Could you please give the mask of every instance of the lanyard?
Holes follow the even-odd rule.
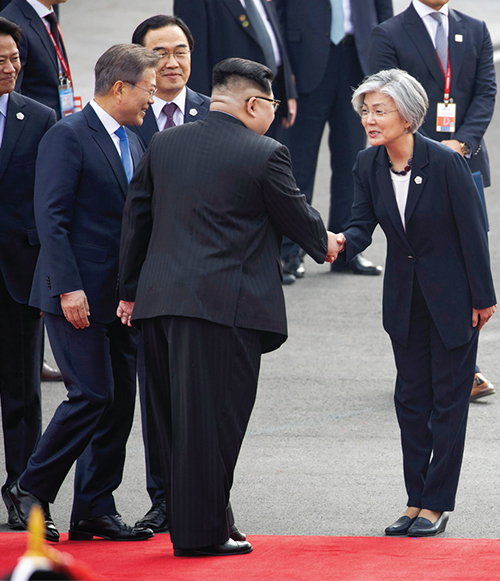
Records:
[[[52,41],[58,57],[65,74],[70,84],[72,84],[72,80],[70,71],[69,66],[66,62],[59,47],[56,42],[50,30],[46,29]],[[64,42],[61,30],[58,23],[58,29],[60,37],[62,42]]]
[[[448,61],[447,71],[445,75],[443,66],[439,57],[439,54],[438,57],[444,77],[445,79],[444,102],[447,106],[450,101],[451,78],[451,70],[449,56],[449,48],[447,57]]]

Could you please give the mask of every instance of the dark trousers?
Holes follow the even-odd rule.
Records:
[[[164,316],[143,321],[142,327],[147,373],[147,393],[154,415],[166,495],[171,538],[175,548],[190,548],[223,543],[229,538],[228,503],[235,465],[255,400],[261,353],[260,332],[254,330],[226,327],[205,320],[181,317]]]
[[[408,505],[435,511],[450,511],[454,509],[464,447],[471,386],[474,376],[478,337],[477,332],[467,344],[452,350],[447,350],[430,315],[416,277],[413,292],[409,340],[407,348],[392,342],[397,370],[395,397],[396,412],[401,431],[405,483],[408,495]]]
[[[117,512],[112,494],[121,482],[125,455],[125,449],[133,418],[136,388],[136,367],[137,331],[124,326],[117,318],[110,324],[93,323],[86,329],[76,329],[61,316],[45,313],[44,317],[53,353],[63,376],[67,392],[67,399],[60,404],[40,440],[20,480],[21,486],[43,500],[53,502],[73,463],[77,461],[75,477],[75,493],[71,520],[89,519]]]
[[[41,431],[41,399],[40,382],[43,359],[43,323],[39,310],[17,302],[12,298],[0,272],[0,393],[4,446],[7,477],[6,481],[7,485],[17,480],[26,467],[28,461],[39,439]]]
[[[350,221],[354,187],[352,171],[358,152],[365,147],[365,133],[358,114],[351,107],[352,88],[360,84],[364,76],[362,71],[354,44],[336,45],[332,43],[325,75],[319,86],[309,93],[299,93],[298,110],[295,125],[283,132],[280,139],[289,149],[291,154],[293,174],[301,191],[311,204],[319,149],[325,125],[329,125],[329,143],[331,171],[330,192],[330,207],[328,230],[338,233],[344,230]],[[288,239],[284,239],[282,257],[286,260],[300,252],[300,248]]]

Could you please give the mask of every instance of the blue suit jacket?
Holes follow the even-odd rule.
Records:
[[[174,13],[187,23],[195,39],[195,46],[192,56],[192,68],[189,84],[195,90],[207,95],[211,94],[213,66],[222,60],[232,57],[238,57],[264,63],[264,54],[258,42],[256,32],[247,19],[240,0],[174,0]],[[277,39],[283,64],[284,86],[280,87],[282,104],[278,111],[283,116],[287,116],[288,112],[286,100],[297,96],[290,64],[273,3],[274,2],[262,2]]]
[[[444,89],[444,76],[431,39],[424,24],[412,5],[406,10],[373,30],[370,45],[370,72],[396,67],[405,70],[420,81],[428,94],[430,106],[421,132],[435,140],[454,139],[468,144],[474,154],[469,163],[471,171],[481,171],[485,186],[490,186],[490,173],[488,156],[483,137],[494,113],[496,89],[492,42],[485,23],[453,10],[449,9],[449,52],[451,76],[451,89],[450,94],[457,106],[457,131],[453,134],[436,132],[436,104],[443,101]]]
[[[58,89],[59,85],[59,61],[52,41],[42,20],[26,0],[12,0],[8,6],[2,11],[0,15],[18,24],[22,30],[22,34],[20,46],[20,54],[22,67],[16,83],[16,91],[34,99],[52,108],[56,113],[57,119],[61,118],[59,95]]]
[[[30,304],[50,313],[62,315],[59,294],[82,289],[87,295],[92,320],[102,323],[110,323],[114,318],[118,302],[116,294],[122,214],[128,189],[128,183],[120,156],[111,138],[89,104],[83,111],[67,117],[56,124],[42,140],[36,168],[35,193],[35,217],[41,245],[41,250],[36,268]],[[136,168],[144,149],[136,135],[127,130],[134,166]]]
[[[331,7],[330,0],[272,0],[278,10],[284,31],[286,44],[292,68],[296,77],[298,93],[309,93],[317,87],[323,78],[327,67],[330,48]],[[351,0],[351,15],[357,52],[363,72],[368,73],[368,47],[370,31],[378,24],[393,16],[392,0]]]
[[[186,87],[186,102],[184,119],[184,123],[192,122],[205,118],[209,110],[210,102],[210,98],[204,95],[197,93]],[[154,134],[159,131],[155,115],[152,108],[150,106],[147,111],[141,126],[126,126],[131,130],[138,135],[145,149],[146,148]]]
[[[373,229],[380,224],[387,238],[387,252],[384,282],[383,309],[384,328],[395,341],[405,346],[408,341],[413,278],[417,277],[433,320],[447,349],[452,349],[467,343],[472,337],[472,308],[482,309],[497,304],[491,274],[485,219],[481,203],[468,166],[458,152],[416,133],[413,163],[405,215],[406,231],[403,227],[392,184],[385,147],[372,147],[359,153],[354,169],[355,195],[352,220],[344,234],[347,240],[345,258],[347,261],[370,245]]]
[[[52,110],[37,102],[13,92],[9,97],[7,115],[0,155],[0,271],[11,296],[19,303],[27,304],[29,297],[36,263],[39,251],[39,245],[33,208],[33,199],[35,176],[35,167],[39,143],[44,135],[56,122],[55,114]]]

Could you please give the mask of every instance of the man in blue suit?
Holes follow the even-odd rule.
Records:
[[[22,69],[16,84],[17,91],[50,107],[56,112],[57,120],[62,117],[59,93],[60,84],[67,84],[68,78],[65,67],[58,56],[54,42],[49,32],[53,27],[57,27],[57,20],[53,8],[67,0],[12,0],[2,11],[0,15],[18,24],[22,30],[20,50]],[[61,56],[69,70],[68,60],[63,40],[59,39]],[[50,20],[55,17],[55,23]]]
[[[9,508],[14,510],[21,524],[26,528],[31,506],[38,503],[44,509],[47,538],[57,542],[59,534],[50,516],[48,503],[53,502],[71,466],[76,460],[75,491],[69,536],[70,540],[91,540],[95,535],[112,540],[144,540],[154,535],[150,529],[130,527],[121,521],[114,503],[113,492],[121,483],[126,444],[133,420],[136,386],[136,332],[123,327],[115,315],[121,221],[129,181],[143,151],[139,139],[122,126],[126,124],[141,124],[147,109],[153,101],[157,56],[147,49],[134,45],[116,45],[102,55],[95,66],[95,97],[82,112],[64,118],[49,131],[42,142],[36,168],[35,199],[35,216],[41,243],[30,303],[42,310],[54,355],[63,375],[69,397],[59,405],[21,477],[6,490]]]
[[[325,125],[329,125],[329,143],[331,168],[329,230],[335,232],[343,231],[349,222],[353,197],[352,169],[358,152],[365,147],[364,131],[351,106],[352,87],[356,87],[368,71],[368,39],[372,28],[393,15],[392,0],[274,0],[284,28],[286,46],[296,80],[298,95],[297,119],[293,127],[283,132],[281,140],[290,150],[297,185],[310,203],[312,199],[319,148]],[[284,271],[297,277],[303,276],[302,251],[297,245],[285,239],[282,252]],[[345,271],[368,275],[379,275],[382,269],[372,264],[361,256],[356,256],[347,264],[338,261],[331,265],[332,272]]]
[[[191,72],[191,52],[194,46],[194,39],[187,25],[177,16],[157,15],[147,19],[140,24],[133,33],[132,42],[142,45],[156,53],[160,58],[156,74],[157,90],[154,103],[147,111],[142,126],[129,126],[139,137],[146,148],[154,134],[160,130],[205,118],[209,110],[210,98],[194,91],[186,86]],[[147,490],[152,502],[151,508],[136,525],[146,526],[156,532],[165,531],[168,527],[166,501],[161,471],[157,438],[152,420],[152,410],[149,408],[145,393],[145,375],[142,340],[139,345],[138,368],[139,388],[143,437],[145,449]]]
[[[7,489],[23,472],[40,436],[41,430],[40,380],[43,350],[43,326],[39,310],[29,306],[28,302],[39,249],[33,206],[35,166],[39,143],[46,132],[56,121],[54,112],[49,108],[15,92],[14,88],[21,66],[19,51],[21,28],[0,16],[0,57],[2,64],[0,71],[0,317],[0,392],[7,478],[2,490],[4,498]],[[9,510],[8,525],[12,528],[20,528],[15,511]]]
[[[370,39],[369,63],[371,72],[392,68],[401,68],[419,80],[427,92],[430,104],[428,113],[420,133],[445,144],[465,157],[472,172],[480,170],[485,187],[491,184],[488,153],[483,138],[494,112],[496,91],[495,70],[492,41],[485,23],[447,7],[448,0],[414,0],[407,9],[374,29]],[[437,106],[444,101],[446,76],[450,71],[450,99],[456,110],[454,132],[439,131],[437,121]],[[493,384],[484,377],[477,367],[471,394],[473,400],[496,393]],[[444,64],[437,53],[436,42],[438,27],[437,13],[444,25],[445,50],[449,48],[448,56],[443,56]]]

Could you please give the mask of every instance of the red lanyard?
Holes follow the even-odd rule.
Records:
[[[72,80],[70,71],[69,66],[66,62],[59,47],[56,42],[50,30],[47,30],[52,41],[58,57],[62,67],[69,82],[72,86]],[[61,30],[58,23],[58,29],[60,37],[62,42],[64,42]]]
[[[449,48],[447,57],[448,61],[447,71],[446,74],[438,54],[438,59],[440,63],[443,74],[445,77],[444,104],[448,104],[450,101],[451,77],[451,70],[449,56]]]

